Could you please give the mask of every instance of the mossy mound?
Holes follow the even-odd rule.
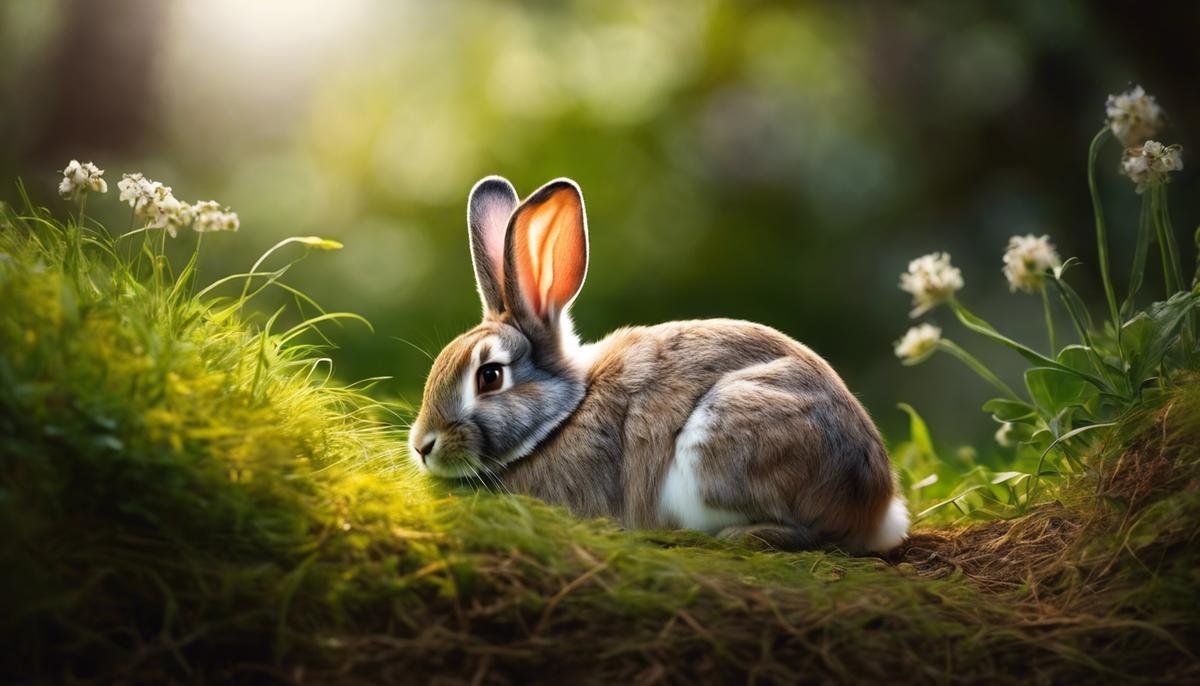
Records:
[[[360,391],[331,383],[316,350],[241,321],[239,300],[198,301],[186,281],[145,280],[93,232],[8,218],[0,228],[0,568],[5,681],[426,682],[436,673],[451,682],[976,681],[988,679],[1151,681],[1199,679],[1200,562],[1194,537],[1200,521],[1200,399],[1185,379],[1112,433],[1107,450],[1091,459],[1096,472],[1022,518],[965,528],[917,529],[910,544],[889,560],[850,557],[829,550],[787,555],[739,548],[689,533],[626,532],[605,521],[577,521],[561,511],[524,498],[449,490],[429,484],[404,468],[401,436],[381,420],[387,409]]]

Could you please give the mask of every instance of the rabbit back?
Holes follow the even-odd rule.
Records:
[[[574,414],[532,454],[510,466],[504,477],[509,488],[561,504],[584,516],[613,516],[632,528],[679,527],[715,532],[731,525],[768,521],[804,526],[821,540],[867,541],[878,527],[893,495],[893,475],[880,436],[865,411],[826,362],[802,344],[769,327],[735,320],[704,320],[622,329],[585,351],[587,394]]]

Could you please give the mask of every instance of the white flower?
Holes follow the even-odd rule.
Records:
[[[170,187],[158,182],[147,179],[140,173],[124,174],[118,185],[121,200],[129,203],[136,215],[146,220],[145,229],[164,228],[171,237],[176,237],[178,229],[188,226],[192,222],[193,212],[192,206],[175,198]]]
[[[1142,193],[1148,188],[1168,182],[1170,172],[1183,170],[1182,147],[1178,145],[1166,146],[1156,141],[1148,140],[1142,146],[1127,148],[1121,162],[1121,172],[1135,182],[1137,193]]]
[[[1107,123],[1114,136],[1126,147],[1136,146],[1157,133],[1159,129],[1162,110],[1153,96],[1147,95],[1141,86],[1136,86],[1120,95],[1109,95],[1106,105]]]
[[[119,199],[129,204],[137,214],[142,215],[146,212],[148,207],[165,194],[170,194],[171,189],[158,182],[147,179],[140,173],[124,174],[118,184],[118,188],[120,192]]]
[[[1015,426],[1010,422],[1002,422],[994,436],[996,443],[1002,447],[1011,447],[1015,445],[1016,441],[1013,435]]]
[[[894,344],[894,350],[897,357],[906,365],[912,365],[921,362],[934,352],[941,338],[941,329],[928,323],[910,328],[901,339]]]
[[[195,231],[200,233],[218,231],[237,231],[240,225],[238,215],[213,200],[196,202],[192,207],[194,217],[192,227]]]
[[[908,272],[901,275],[899,287],[913,296],[913,309],[909,316],[917,317],[950,298],[964,285],[960,270],[950,265],[950,255],[943,253],[930,253],[909,262]]]
[[[1061,266],[1061,258],[1047,236],[1036,237],[1031,234],[1023,236],[1012,236],[1009,240],[1008,246],[1003,258],[1003,272],[1010,285],[1010,290],[1014,292],[1020,290],[1031,294],[1044,288],[1046,272]]]
[[[107,193],[107,182],[102,178],[105,170],[99,169],[92,161],[81,163],[76,160],[72,160],[62,171],[63,177],[58,189],[60,196],[68,200],[77,200],[86,192]]]
[[[165,187],[167,191],[165,196],[153,204],[153,212],[148,216],[147,228],[164,228],[172,238],[177,237],[177,230],[186,227],[191,224],[193,217],[193,210],[192,206],[177,199],[170,193],[169,187]]]

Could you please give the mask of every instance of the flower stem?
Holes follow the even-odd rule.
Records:
[[[1095,169],[1098,152],[1109,130],[1106,126],[1100,130],[1092,140],[1089,149],[1087,176],[1094,214],[1100,269],[1103,285],[1111,319],[1117,335],[1118,349],[1120,345],[1121,323],[1114,290],[1112,284],[1109,269],[1109,260],[1105,220],[1102,206],[1095,179]]]
[[[1166,186],[1161,184],[1157,189],[1157,206],[1171,266],[1175,285],[1175,290],[1167,294],[1168,299],[1177,292],[1189,289],[1184,279],[1179,249],[1175,237],[1169,211]],[[1186,314],[1182,328],[1181,333],[1186,349],[1190,349],[1195,336],[1195,321],[1194,312],[1190,311]]]
[[[258,275],[258,268],[276,251],[286,245],[293,243],[299,243],[310,246],[315,246],[324,249],[341,249],[341,244],[335,241],[323,241],[333,247],[321,246],[322,240],[314,236],[293,236],[281,240],[261,255],[252,266],[246,277],[242,292],[238,302],[238,307],[242,307],[246,301],[253,277]]]
[[[1122,306],[1123,316],[1130,316],[1135,310],[1135,299],[1140,290],[1144,280],[1144,274],[1151,235],[1154,230],[1151,216],[1153,207],[1153,194],[1143,194],[1137,232],[1138,232],[1126,299]]]
[[[1160,255],[1165,295],[1168,299],[1175,290],[1166,241],[1158,210],[1158,188],[1151,189],[1152,219]]]
[[[1154,189],[1153,205],[1156,223],[1158,227],[1161,247],[1164,252],[1163,258],[1165,267],[1169,266],[1172,284],[1167,293],[1168,297],[1183,288],[1182,270],[1179,258],[1179,251],[1174,236],[1167,205],[1166,186],[1161,185]]]
[[[949,303],[959,321],[969,329],[1013,350],[1030,362],[1037,366],[1051,367],[1079,377],[1089,382],[1103,392],[1113,393],[1113,388],[1109,382],[1092,374],[1066,366],[1026,346],[1003,335],[988,323],[969,311],[956,299],[952,298]]]
[[[86,207],[87,193],[83,193],[80,197],[79,202],[79,214],[76,228],[73,235],[73,242],[72,249],[74,254],[72,259],[74,263],[74,271],[73,276],[75,280],[77,289],[80,287],[80,281],[82,273],[83,253],[83,247],[82,249],[84,225],[86,214]]]
[[[986,381],[1006,395],[1016,400],[1022,399],[1010,387],[1001,380],[979,360],[950,340],[944,338],[939,340],[938,347],[956,357]]]
[[[161,296],[164,283],[163,272],[166,264],[165,249],[167,233],[167,228],[161,228],[162,234],[158,251],[154,256],[154,263],[153,267],[155,279],[154,280],[156,291],[156,295]]]
[[[1044,308],[1045,319],[1048,335],[1051,356],[1055,356],[1058,351],[1050,298],[1044,284],[1040,290]]]

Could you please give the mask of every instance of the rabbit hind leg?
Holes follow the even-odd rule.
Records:
[[[807,527],[773,523],[738,525],[726,527],[717,534],[719,538],[757,549],[767,550],[794,551],[811,549],[817,547],[818,539]]]

